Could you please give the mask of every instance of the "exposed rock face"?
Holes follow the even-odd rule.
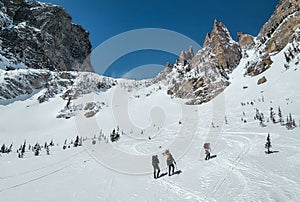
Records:
[[[41,91],[42,91],[41,95],[37,99],[40,103],[44,102],[58,94],[62,93],[62,99],[68,100],[70,98],[75,99],[83,95],[92,92],[102,91],[108,89],[117,84],[117,81],[113,79],[101,76],[91,72],[77,72],[73,71],[61,72],[55,72],[47,70],[33,69],[17,69],[19,70],[8,71],[0,70],[0,101],[12,99],[17,97],[21,95],[26,95]]]
[[[258,80],[257,85],[263,84],[263,83],[267,82],[267,80],[265,76],[264,76]]]
[[[215,62],[217,62],[219,68],[230,71],[234,69],[239,63],[240,60],[242,56],[241,54],[241,50],[238,44],[231,37],[229,32],[223,23],[216,20],[214,22],[214,27],[211,33],[207,34],[205,41],[203,46],[211,48],[215,55]]]
[[[280,51],[289,43],[298,40],[296,39],[294,33],[300,29],[300,4],[299,0],[281,0],[277,6],[274,12],[268,21],[261,29],[256,41],[257,43],[254,48],[256,52],[254,57],[250,59],[246,67],[247,69],[246,74],[252,76],[258,75],[268,69],[272,63],[270,55]]]
[[[91,52],[91,45],[89,39],[89,33],[80,26],[76,25],[71,22],[71,17],[67,14],[63,8],[50,4],[35,2],[27,2],[23,0],[17,0],[13,1],[7,0],[0,0],[1,9],[0,12],[0,43],[1,53],[5,58],[5,63],[0,61],[1,68],[4,69],[7,65],[14,67],[22,64],[27,67],[38,69],[46,69],[62,71],[70,70],[87,71],[93,71],[90,61],[89,56]]]
[[[184,63],[184,61],[188,61],[192,60],[192,59],[194,56],[194,52],[192,46],[190,46],[189,49],[190,50],[184,51],[183,50],[179,56],[178,60],[180,60],[177,62]]]
[[[231,72],[239,63],[242,56],[240,47],[231,37],[227,29],[223,23],[215,21],[212,33],[208,34],[205,40],[203,48],[198,51],[196,55],[194,55],[191,46],[188,51],[183,51],[176,63],[170,69],[170,65],[155,78],[158,80],[165,80],[169,87],[167,94],[176,97],[190,99],[189,104],[200,104],[204,102],[208,102],[225,89],[229,84],[228,78],[227,74]]]
[[[244,49],[249,49],[253,48],[255,44],[254,39],[254,37],[248,34],[246,34],[242,32],[238,32],[239,46]]]
[[[65,79],[65,74],[61,73],[57,73],[56,77],[62,79],[61,81],[57,83],[57,79],[53,79],[51,72],[45,70],[41,71],[33,70],[18,70],[6,72],[0,70],[0,77],[4,79],[2,81],[0,84],[0,100],[12,99],[20,95],[32,94],[34,90],[46,88],[47,89],[52,89],[50,94],[58,93],[58,88],[54,88],[60,86],[68,86],[73,84],[73,82]],[[57,89],[57,91],[53,90]]]
[[[293,35],[296,30],[300,28],[300,4],[299,0],[281,0],[270,19],[268,21],[262,28],[258,36],[258,40],[265,41],[266,47],[267,52],[270,53],[282,50],[286,45],[286,44],[292,40],[290,37]]]

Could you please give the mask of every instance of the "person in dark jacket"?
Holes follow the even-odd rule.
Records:
[[[160,170],[159,166],[159,162],[158,155],[153,155],[152,158],[152,163],[154,170],[154,179],[155,179],[159,178]]]

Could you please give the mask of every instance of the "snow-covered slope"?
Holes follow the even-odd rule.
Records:
[[[44,93],[40,91],[22,101],[17,101],[0,106],[0,142],[9,145],[13,142],[13,152],[0,155],[0,201],[148,201],[299,201],[300,188],[299,159],[300,138],[299,127],[289,130],[284,126],[269,120],[270,107],[274,107],[275,119],[279,120],[277,109],[281,108],[284,121],[290,113],[298,126],[300,117],[300,97],[298,86],[300,71],[297,57],[289,63],[288,69],[283,65],[286,63],[284,54],[293,44],[289,44],[281,52],[271,57],[273,62],[270,68],[260,75],[252,77],[244,77],[245,67],[248,60],[245,56],[230,76],[231,85],[211,101],[199,106],[189,106],[184,104],[185,100],[171,98],[167,95],[165,86],[161,83],[153,84],[149,81],[136,81],[118,80],[118,84],[104,90],[97,90],[71,101],[70,108],[76,111],[75,115],[67,119],[56,118],[66,106],[67,100],[61,99],[62,93],[41,104],[36,99]],[[182,174],[153,179],[151,160],[152,154],[158,154],[162,173],[166,172],[165,157],[161,154],[169,148],[177,162],[177,169],[181,170]],[[50,148],[50,156],[44,149],[38,157],[27,149],[23,158],[19,159],[16,151],[25,139],[28,144],[42,143],[54,141],[55,146]],[[66,139],[68,143],[78,135],[89,138],[83,142],[83,147],[74,147],[64,150],[62,148]],[[218,157],[204,162],[204,150],[202,146],[206,142],[211,142],[212,152]],[[103,103],[96,114],[88,119],[84,115],[90,110],[87,103]],[[121,138],[116,142],[107,141],[106,137],[119,126]],[[272,150],[279,153],[265,154],[264,143],[269,132],[271,136]],[[263,113],[265,118],[264,127],[255,119],[256,109]],[[263,75],[268,80],[264,83],[257,86],[257,82]],[[248,50],[247,55],[251,58],[254,50]],[[96,142],[92,143],[93,136],[96,135]],[[86,75],[85,80],[90,76]]]

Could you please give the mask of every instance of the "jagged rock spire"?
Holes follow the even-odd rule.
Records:
[[[181,51],[181,54],[179,56],[179,61],[180,63],[184,63],[184,61],[188,61],[192,60],[192,59],[194,56],[194,52],[192,46],[190,46],[188,50],[184,51]]]
[[[226,70],[231,70],[235,67],[236,67],[239,62],[241,58],[241,50],[239,46],[232,38],[228,30],[225,25],[221,22],[214,20],[214,26],[212,32],[207,34],[203,46],[207,48],[210,48],[216,56],[216,61],[219,67]]]

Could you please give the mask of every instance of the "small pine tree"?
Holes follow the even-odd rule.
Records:
[[[50,145],[52,148],[54,145],[54,144],[53,140],[51,140]]]
[[[279,121],[282,125],[283,121],[282,114],[280,107],[278,107],[278,113]]]
[[[289,123],[291,124],[293,119],[291,113],[289,115]]]
[[[3,144],[0,151],[2,152],[0,153],[5,153],[5,148],[6,148],[5,144]]]
[[[82,146],[83,141],[83,137],[80,137],[78,144],[78,146]]]
[[[74,142],[73,146],[76,147],[79,145],[79,136],[77,136]]]
[[[294,118],[292,122],[293,127],[297,127],[295,120]]]
[[[291,59],[290,59],[286,53],[284,51],[284,55],[287,63],[289,63]]]
[[[118,132],[114,131],[116,130],[114,128],[110,136],[111,142],[115,142],[119,140],[120,136]]]
[[[40,155],[39,154],[39,149],[35,149],[34,154],[36,156]]]
[[[270,138],[270,134],[268,134],[265,145],[266,150],[267,148],[267,153],[271,153],[270,150],[271,146],[272,147]]]
[[[12,150],[13,144],[12,142],[8,150],[8,152],[9,154]]]
[[[270,119],[274,124],[276,122],[275,117],[274,118],[275,112],[274,114],[273,109],[271,106],[270,111]]]
[[[46,151],[47,155],[50,155],[50,150],[48,145],[46,148]]]

